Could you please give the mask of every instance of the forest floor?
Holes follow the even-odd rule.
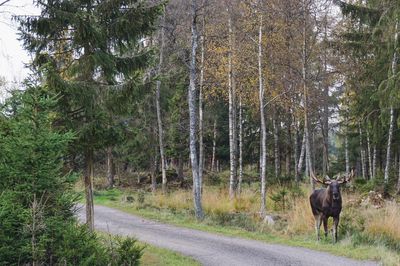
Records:
[[[326,253],[298,247],[292,247],[276,244],[268,244],[264,242],[251,240],[235,237],[228,237],[223,235],[169,225],[126,213],[112,208],[101,206],[95,206],[95,226],[97,230],[123,236],[134,236],[141,241],[157,246],[175,251],[194,258],[203,265],[216,265],[220,266],[227,265],[326,265],[377,265],[377,262],[358,261],[336,256]],[[85,214],[82,208],[79,217],[84,221]]]
[[[289,191],[280,201],[278,195],[285,195],[279,188],[269,189],[268,200],[269,212],[275,217],[275,225],[269,225],[260,219],[258,213],[259,202],[254,188],[250,187],[243,190],[240,199],[230,202],[224,188],[211,186],[204,189],[203,200],[203,205],[206,216],[205,220],[199,223],[195,220],[192,209],[191,190],[171,190],[166,195],[159,192],[152,194],[145,189],[131,188],[95,191],[95,204],[107,206],[154,220],[194,229],[266,242],[307,248],[360,260],[374,260],[386,265],[400,265],[399,242],[400,229],[398,223],[400,209],[397,201],[380,202],[378,197],[377,202],[370,202],[357,193],[344,191],[343,195],[345,208],[342,213],[339,230],[340,234],[338,244],[332,244],[331,238],[323,238],[320,242],[316,242],[312,215],[310,210],[306,188],[302,193]]]

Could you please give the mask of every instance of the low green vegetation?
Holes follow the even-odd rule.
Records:
[[[63,133],[54,128],[53,124],[56,118],[53,109],[57,102],[54,96],[46,93],[41,87],[28,87],[24,94],[16,93],[1,107],[0,114],[0,253],[0,265],[137,265],[142,255],[142,248],[137,245],[133,238],[117,239],[111,243],[102,241],[94,232],[89,231],[86,226],[78,224],[73,212],[73,207],[76,203],[78,196],[72,188],[78,176],[63,170],[64,164],[62,159],[65,155],[69,143],[74,139],[75,135],[70,132]]]
[[[338,244],[333,244],[330,235],[319,242],[315,241],[314,223],[308,200],[308,189],[305,184],[299,188],[276,185],[268,190],[270,196],[268,200],[272,215],[275,221],[274,225],[270,225],[260,219],[258,214],[259,202],[257,188],[250,186],[243,189],[240,197],[231,202],[225,188],[217,186],[205,186],[203,192],[203,204],[206,215],[205,220],[200,223],[196,221],[192,208],[191,190],[171,190],[166,195],[159,192],[153,194],[141,188],[131,189],[124,189],[100,190],[95,192],[95,203],[119,209],[123,211],[164,222],[200,230],[276,243],[309,248],[362,260],[376,260],[388,265],[396,265],[400,264],[399,247],[399,233],[398,220],[400,209],[394,201],[366,202],[373,200],[371,194],[360,192],[359,188],[347,188],[343,193],[344,205],[340,225],[340,240]],[[281,190],[285,190],[284,197]]]
[[[140,250],[141,254],[140,265],[147,266],[196,266],[200,265],[198,262],[191,258],[170,250],[150,245],[139,241],[135,241],[134,245],[139,252]],[[102,232],[98,232],[97,234],[103,243],[110,245],[112,245],[119,242],[128,240],[129,238],[117,236]]]
[[[200,264],[192,258],[184,256],[178,253],[165,249],[160,248],[153,246],[146,245],[144,251],[143,256],[141,262],[142,265],[147,266],[145,265],[152,266],[199,266]]]

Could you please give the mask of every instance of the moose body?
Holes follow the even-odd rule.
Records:
[[[342,199],[340,191],[340,185],[349,181],[352,176],[354,175],[354,171],[352,171],[350,176],[346,176],[338,180],[331,180],[328,176],[327,180],[321,181],[312,174],[311,176],[315,181],[328,186],[327,188],[315,190],[313,192],[310,196],[310,203],[311,207],[315,220],[315,227],[317,235],[317,240],[321,239],[320,238],[320,227],[322,222],[324,227],[325,237],[327,237],[328,231],[328,218],[331,217],[333,218],[333,242],[337,242],[337,230],[339,222],[341,210],[342,210]]]

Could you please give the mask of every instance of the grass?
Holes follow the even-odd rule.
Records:
[[[259,201],[253,187],[247,188],[242,192],[240,199],[230,201],[225,188],[215,187],[206,187],[203,194],[203,204],[207,219],[198,223],[193,217],[191,191],[178,190],[165,195],[161,193],[152,194],[141,191],[117,190],[99,191],[95,193],[95,203],[115,208],[151,219],[195,229],[226,235],[259,240],[266,242],[302,247],[329,252],[333,254],[361,260],[375,260],[381,262],[385,265],[400,265],[400,257],[396,246],[398,242],[399,222],[399,206],[395,203],[378,210],[369,208],[361,208],[349,207],[344,209],[340,227],[341,236],[338,244],[332,244],[331,238],[323,239],[319,242],[315,241],[314,228],[314,223],[306,194],[306,188],[299,192],[293,193],[289,192],[285,210],[276,210],[273,214],[280,217],[276,225],[272,227],[265,224],[260,220],[258,213]],[[344,193],[345,202],[354,200],[354,195]],[[269,197],[268,206],[283,205],[273,202]],[[276,189],[269,189],[269,195],[280,192]]]
[[[197,266],[201,264],[189,257],[184,256],[180,254],[166,249],[160,248],[153,246],[146,245],[143,255],[141,259],[141,265],[162,266],[169,266],[167,265],[176,266]]]
[[[173,251],[167,249],[161,248],[138,241],[137,240],[137,245],[144,248],[143,250],[143,254],[140,260],[140,264],[146,266],[146,265],[151,266],[169,266],[167,265],[176,266],[199,266],[200,264],[195,260],[189,257],[185,256]],[[110,237],[115,238],[117,237],[104,232],[97,232],[98,236],[102,238],[106,242]]]

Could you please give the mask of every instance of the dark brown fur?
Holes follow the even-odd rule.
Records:
[[[328,218],[331,217],[333,218],[333,242],[337,243],[337,231],[341,212],[342,208],[342,199],[340,189],[340,185],[348,182],[354,175],[354,168],[351,172],[350,176],[344,176],[336,180],[332,180],[328,177],[326,181],[322,181],[316,178],[312,172],[311,177],[317,182],[322,184],[327,185],[327,188],[315,190],[313,192],[310,196],[310,203],[311,207],[315,220],[315,225],[318,241],[320,238],[320,226],[322,221],[324,227],[325,237],[327,237],[328,231]]]
[[[337,228],[339,223],[339,219],[342,208],[342,200],[340,192],[340,185],[337,181],[333,181],[326,189],[320,189],[316,190],[311,194],[310,198],[310,202],[313,214],[315,218],[317,235],[318,240],[320,239],[319,228],[320,230],[321,221],[323,222],[325,237],[327,237],[328,231],[327,224],[328,226],[328,218],[333,217],[334,224],[333,227],[333,241],[337,243]],[[335,193],[335,199],[333,198]]]

